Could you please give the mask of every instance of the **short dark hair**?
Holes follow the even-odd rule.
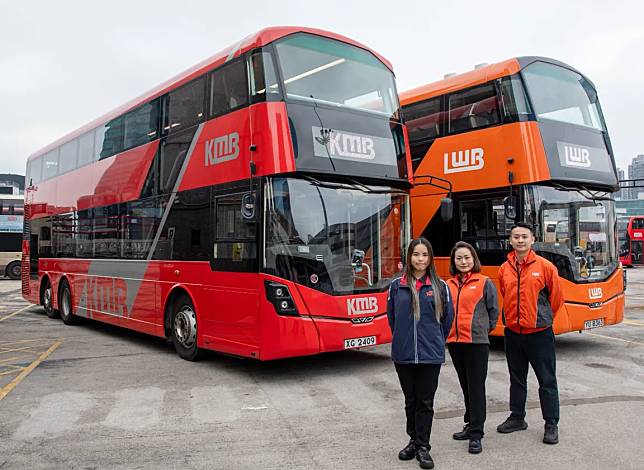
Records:
[[[463,241],[459,241],[454,246],[451,251],[449,263],[449,271],[452,276],[456,276],[459,272],[455,264],[455,253],[457,249],[461,248],[465,248],[469,250],[473,258],[474,264],[471,273],[479,273],[481,270],[481,264],[478,255],[476,251],[472,245],[468,243]]]
[[[510,230],[510,234],[515,228],[525,228],[529,230],[534,237],[535,233],[534,226],[528,222],[520,221],[521,222],[517,222],[513,225],[512,226]]]

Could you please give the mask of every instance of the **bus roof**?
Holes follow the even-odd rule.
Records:
[[[393,71],[393,67],[389,61],[375,51],[356,41],[336,33],[314,28],[286,26],[268,27],[247,36],[233,45],[224,49],[175,76],[149,91],[131,100],[74,131],[67,134],[30,155],[27,160],[29,161],[95,128],[101,124],[109,121],[140,105],[158,97],[221,65],[227,61],[244,53],[251,49],[261,47],[283,37],[300,32],[308,33],[326,37],[344,42],[366,50],[375,56],[388,68]]]
[[[583,76],[592,84],[583,74],[574,68],[564,63],[551,58],[536,56],[525,56],[513,58],[500,62],[483,66],[467,72],[451,76],[435,82],[431,83],[400,93],[400,101],[402,106],[434,97],[487,82],[498,78],[515,74],[532,63],[537,61],[549,63],[563,67],[578,73]]]

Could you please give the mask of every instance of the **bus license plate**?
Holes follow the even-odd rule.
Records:
[[[605,319],[601,318],[599,319],[589,320],[585,321],[584,326],[585,329],[590,329],[604,326],[604,320]]]
[[[344,339],[344,349],[358,348],[360,347],[371,346],[376,344],[376,336],[369,336],[367,337],[363,337],[348,339]]]

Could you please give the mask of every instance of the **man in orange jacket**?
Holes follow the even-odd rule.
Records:
[[[563,306],[563,302],[557,269],[553,264],[535,253],[532,249],[535,240],[532,226],[519,221],[512,228],[510,234],[510,243],[513,249],[499,270],[498,279],[501,293],[503,297],[503,319],[505,327],[505,350],[510,376],[510,417],[496,428],[499,433],[509,433],[527,428],[525,407],[527,394],[527,383],[528,365],[532,366],[539,384],[539,395],[542,415],[545,422],[543,442],[549,444],[558,444],[559,399],[556,375],[556,362],[554,336],[552,326],[554,315]]]

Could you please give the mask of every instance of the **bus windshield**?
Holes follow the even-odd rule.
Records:
[[[557,266],[560,276],[573,281],[595,281],[604,280],[613,273],[617,266],[617,258],[615,244],[614,202],[609,200],[595,201],[589,200],[577,192],[565,191],[550,187],[533,185],[527,187],[529,209],[539,222],[541,229],[534,247],[537,252],[551,261]]]
[[[345,43],[308,34],[296,34],[285,38],[276,44],[277,55],[283,78],[283,86],[287,98],[309,101],[319,104],[352,108],[382,114],[397,120],[399,105],[393,74],[384,64],[368,51]]]
[[[400,263],[408,233],[408,196],[391,188],[339,183],[324,183],[314,180],[278,177],[270,180],[267,185],[265,209],[266,238],[265,242],[264,269],[268,272],[330,294],[345,294],[384,290],[402,267]]]
[[[578,73],[560,66],[543,62],[536,62],[526,67],[522,72],[534,111],[539,118],[580,125],[606,131],[606,127],[600,111],[597,94],[592,84],[584,77]]]

